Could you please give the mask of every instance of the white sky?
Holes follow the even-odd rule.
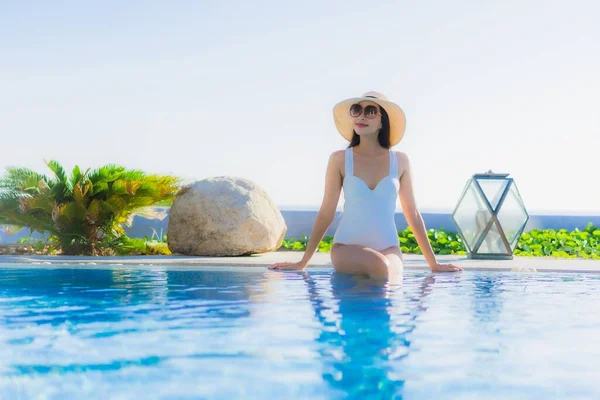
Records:
[[[382,92],[402,106],[407,116],[407,134],[396,150],[405,151],[411,159],[419,208],[452,210],[469,176],[489,170],[511,173],[530,211],[600,212],[596,174],[600,141],[600,3],[592,0],[431,1],[195,1],[13,2],[0,0],[0,169],[13,164],[48,173],[42,159],[55,159],[70,169],[77,163],[83,168],[115,163],[156,173],[173,173],[189,181],[228,174],[251,179],[263,187],[279,206],[318,207],[322,198],[326,163],[330,153],[346,146],[333,124],[332,107],[339,100],[373,90]]]

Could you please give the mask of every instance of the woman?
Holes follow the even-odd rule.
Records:
[[[334,118],[336,126],[341,135],[350,142],[347,149],[333,152],[328,161],[325,190],[322,204],[315,220],[312,233],[303,257],[299,262],[286,262],[270,264],[269,269],[304,269],[312,256],[334,218],[342,186],[344,190],[345,203],[341,219],[335,234],[331,251],[332,265],[337,272],[364,275],[376,279],[387,279],[402,272],[403,267],[398,235],[394,219],[396,199],[400,198],[403,212],[432,271],[437,272],[463,270],[455,265],[438,263],[432,250],[422,218],[416,206],[411,179],[410,165],[407,155],[390,149],[402,139],[405,129],[405,115],[401,108],[378,92],[368,92],[361,97],[344,100],[334,107]]]

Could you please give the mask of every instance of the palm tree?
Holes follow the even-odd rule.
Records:
[[[63,254],[101,254],[102,250],[113,245],[125,235],[123,225],[130,225],[135,214],[142,214],[149,211],[147,207],[159,204],[170,204],[180,188],[181,179],[173,176],[148,174],[138,170],[128,170],[121,166],[109,164],[97,169],[82,172],[78,165],[74,167],[69,177],[59,162],[51,160],[45,162],[54,175],[50,178],[26,168],[8,167],[6,175],[0,179],[0,224],[29,227],[32,232],[36,231],[42,234],[47,232],[56,237]]]

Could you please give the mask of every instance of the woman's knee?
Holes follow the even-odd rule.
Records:
[[[377,279],[388,278],[389,272],[391,265],[391,261],[384,255],[373,250],[373,259],[367,266],[367,270],[369,277]]]
[[[346,272],[364,274],[373,277],[383,277],[387,276],[387,272],[391,264],[390,260],[383,254],[373,249],[350,245],[334,245],[331,254],[331,258],[334,268],[338,269],[342,272]]]

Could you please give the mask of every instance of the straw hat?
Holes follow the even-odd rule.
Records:
[[[390,123],[390,143],[392,147],[399,142],[404,135],[406,123],[405,115],[402,109],[394,103],[388,100],[386,96],[377,92],[371,91],[366,93],[361,97],[347,99],[340,102],[334,106],[334,120],[337,128],[340,133],[346,140],[351,141],[353,134],[353,125],[352,118],[349,114],[350,105],[364,101],[371,101],[376,103],[386,111],[389,117]]]

